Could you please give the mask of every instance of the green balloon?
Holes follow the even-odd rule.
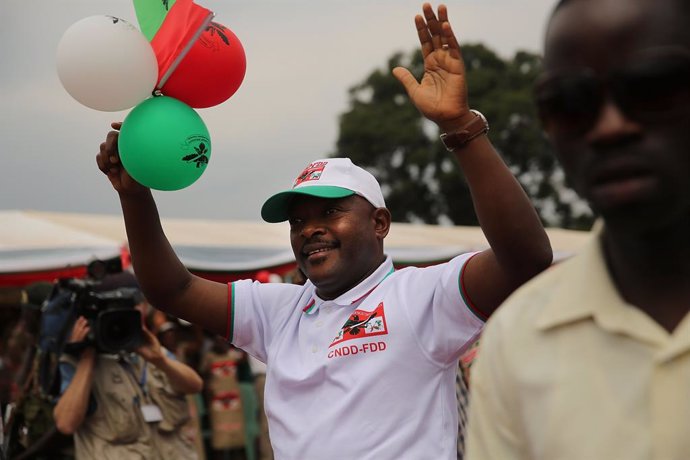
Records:
[[[182,189],[194,183],[205,171],[211,152],[210,136],[207,127],[196,111],[185,103],[170,97],[160,96],[150,98],[135,106],[124,120],[120,132],[118,144],[121,161],[126,171],[138,182],[152,189],[169,191]]]

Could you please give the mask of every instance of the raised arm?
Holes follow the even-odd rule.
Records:
[[[118,139],[121,123],[113,123],[105,141],[101,145],[96,158],[99,169],[107,175],[113,187],[119,194],[134,270],[143,292],[152,305],[173,315],[202,326],[207,330],[214,333],[224,335],[226,331],[228,293],[226,285],[209,281],[191,274],[178,258],[163,231],[156,205],[150,190],[135,181],[121,165],[118,148]]]
[[[550,265],[552,258],[550,243],[536,212],[524,191],[485,135],[479,135],[461,147],[454,149],[453,153],[466,177],[480,225],[491,247],[469,261],[464,275],[465,288],[475,307],[487,315],[491,314],[510,293],[523,283]],[[430,4],[424,3],[422,15],[416,15],[415,21],[425,65],[425,73],[419,83],[408,69],[400,67],[393,69],[393,74],[404,86],[411,100],[424,116],[438,125],[441,132],[450,134],[463,130],[475,117],[470,108],[461,49],[450,25],[446,5],[439,5],[437,17]]]

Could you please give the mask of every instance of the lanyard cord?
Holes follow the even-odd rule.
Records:
[[[144,396],[144,398],[148,400],[148,390],[146,385],[147,379],[147,361],[144,360],[141,376],[139,377],[136,376],[134,369],[131,363],[123,356],[119,361],[121,365],[134,379],[138,384]]]

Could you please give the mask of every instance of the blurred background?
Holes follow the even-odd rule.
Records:
[[[421,2],[408,0],[254,1],[207,0],[197,3],[215,12],[215,21],[231,29],[243,44],[247,59],[247,72],[242,86],[229,100],[215,107],[198,110],[210,131],[213,147],[212,159],[204,175],[193,185],[177,192],[155,192],[163,216],[259,220],[259,206],[268,195],[291,184],[294,177],[311,160],[337,154],[364,160],[376,152],[371,167],[386,165],[405,173],[380,176],[383,183],[403,178],[425,184],[444,179],[424,168],[436,151],[421,156],[409,131],[410,124],[420,125],[407,106],[381,106],[382,112],[352,112],[372,96],[392,101],[402,90],[396,81],[390,82],[389,61],[399,53],[404,66],[419,46],[412,17],[421,11]],[[0,113],[2,165],[0,169],[0,209],[29,209],[49,211],[119,213],[119,204],[109,185],[95,167],[94,156],[109,129],[109,122],[123,119],[128,112],[100,112],[78,104],[62,87],[56,73],[56,50],[61,36],[72,24],[91,15],[109,14],[137,24],[135,10],[130,0],[65,0],[58,3],[41,0],[3,0],[0,5],[0,97],[5,107]],[[493,142],[515,143],[515,136],[503,130],[531,123],[518,117],[531,114],[528,84],[535,70],[533,55],[539,55],[545,20],[554,2],[550,0],[465,0],[448,2],[450,20],[462,44],[480,46],[470,54],[469,66],[476,75],[470,85],[471,103],[490,117]],[[542,174],[559,184],[559,176],[550,177],[552,166],[530,130],[527,145],[501,152],[523,172],[533,169],[523,180],[535,196],[554,192],[542,184]],[[418,189],[409,194],[390,198],[396,220],[434,220],[419,213],[426,208],[441,217],[441,222],[469,222],[469,218],[428,198],[396,204],[406,196],[421,196]],[[559,217],[559,203],[574,201],[567,192],[543,212],[553,225],[575,225]],[[524,159],[530,153],[541,161],[528,167]],[[410,151],[395,155],[399,147],[411,146]],[[436,132],[427,132],[429,141],[436,142]],[[398,206],[414,209],[407,216]],[[366,87],[354,94],[350,90],[361,85]],[[376,85],[388,93],[376,93]],[[382,139],[374,144],[369,137]]]

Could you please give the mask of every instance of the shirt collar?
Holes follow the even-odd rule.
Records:
[[[316,293],[315,288],[309,300],[302,309],[304,313],[310,315],[315,313],[323,304],[329,304],[339,306],[349,306],[357,303],[367,296],[371,292],[393,272],[394,268],[391,256],[386,256],[385,260],[372,274],[348,291],[336,298],[331,300],[325,300],[320,298]]]
[[[550,300],[537,319],[537,326],[541,331],[567,325],[588,318],[592,319],[599,327],[610,332],[624,334],[655,345],[667,344],[669,337],[668,332],[637,308],[627,303],[621,296],[608,270],[603,251],[601,237],[604,229],[602,221],[597,221],[592,231],[592,236],[578,254],[571,259],[562,262],[561,274]]]

